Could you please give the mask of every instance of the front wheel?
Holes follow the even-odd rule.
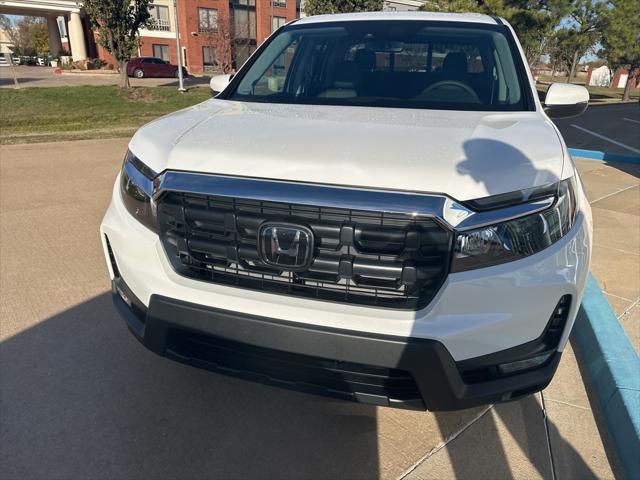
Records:
[[[144,78],[145,75],[143,70],[139,68],[137,69],[135,69],[133,73],[136,78]]]

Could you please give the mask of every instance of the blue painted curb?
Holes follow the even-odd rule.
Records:
[[[611,308],[594,277],[589,274],[581,307],[572,333],[593,383],[619,456],[629,479],[640,479],[640,359]]]
[[[640,155],[633,155],[590,150],[570,148],[568,150],[573,157],[580,157],[595,160],[607,161],[625,163],[640,164]]]

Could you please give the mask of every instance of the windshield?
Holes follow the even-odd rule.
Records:
[[[293,24],[281,30],[251,62],[226,98],[257,102],[370,106],[493,111],[528,110],[522,81],[523,73],[517,50],[506,27],[497,25],[412,21],[341,21],[314,25]]]

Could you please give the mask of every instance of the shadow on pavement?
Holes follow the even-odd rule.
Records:
[[[447,452],[455,479],[471,479],[529,477],[553,478],[548,439],[542,407],[533,394],[518,400],[496,405],[447,446]],[[521,183],[518,177],[528,179],[531,185],[543,185],[558,181],[556,173],[548,170],[537,168],[523,152],[504,142],[482,138],[476,138],[464,142],[465,157],[457,165],[458,172],[463,175],[470,175],[476,183],[481,184],[492,195],[501,193],[505,183],[515,185]],[[561,443],[562,453],[575,466],[582,476],[575,478],[596,478],[594,473],[570,444],[564,441],[551,421],[547,419],[549,430],[553,430]],[[436,419],[443,434],[447,414],[435,413]],[[477,291],[478,299],[484,293],[480,287]],[[479,341],[487,340],[480,337]]]
[[[117,316],[108,292],[50,318],[4,341],[0,347],[0,370],[3,386],[1,394],[3,478],[291,478],[374,478],[379,477],[376,410],[370,407],[296,393],[233,379],[178,364],[154,355],[137,343]]]
[[[447,445],[447,453],[454,476],[457,480],[474,479],[540,478],[554,479],[547,435],[544,424],[544,415],[540,404],[532,394],[519,400],[496,405],[459,437]],[[556,426],[547,418],[549,435],[556,440],[553,444],[554,464],[557,460],[570,467],[576,478],[597,478],[597,476],[570,443],[564,440]],[[439,424],[443,426],[443,414],[435,414]]]
[[[640,163],[628,163],[612,161],[608,161],[605,154],[604,164],[610,167],[615,168],[623,172],[633,176],[640,179]]]
[[[592,410],[600,413],[594,416],[597,428],[605,448],[604,449],[608,461],[614,472],[621,472],[623,468],[617,453],[613,439],[607,425],[602,405],[596,393],[590,374],[586,368],[586,360],[583,353],[580,349],[572,334],[570,338],[571,346],[575,354],[581,378],[584,384],[589,404]],[[577,476],[584,476],[586,473],[578,471]]]
[[[211,78],[209,76],[205,76],[199,77],[190,76],[184,78],[184,84],[186,87],[195,86],[208,86],[210,82]],[[157,86],[176,87],[180,86],[178,80],[173,78],[169,79],[166,79],[166,82],[160,83]]]
[[[0,78],[0,87],[10,86],[13,87],[14,85],[14,81],[13,76],[8,76],[10,77],[4,77]],[[22,83],[28,83],[38,81],[43,79],[41,78],[25,78],[18,76],[18,82],[22,87]]]

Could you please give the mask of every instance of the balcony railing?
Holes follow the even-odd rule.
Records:
[[[153,24],[150,28],[150,30],[163,31],[171,31],[171,26],[169,20],[164,20],[155,18]]]

